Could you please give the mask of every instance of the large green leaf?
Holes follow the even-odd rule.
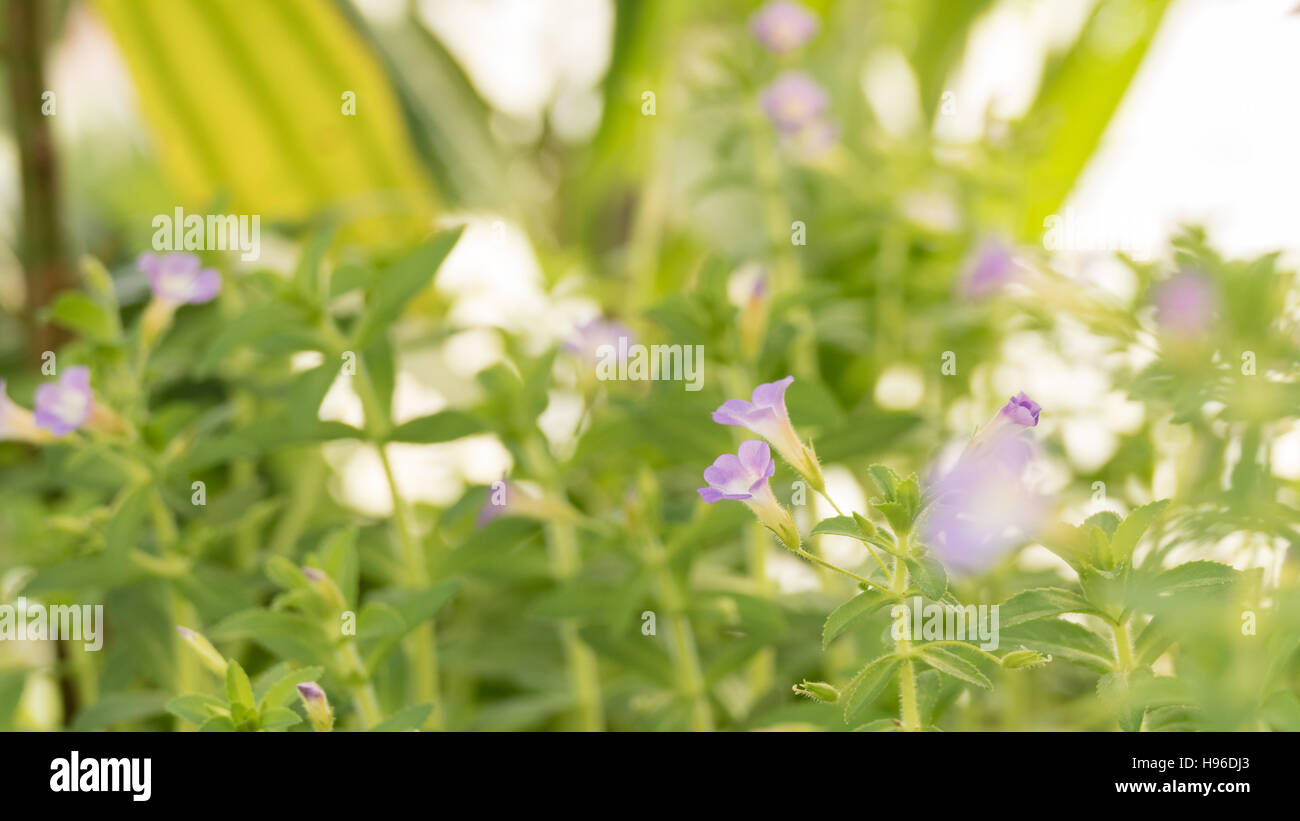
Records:
[[[298,221],[340,203],[374,212],[381,204],[385,213],[365,223],[366,235],[395,244],[417,236],[434,212],[434,194],[409,138],[399,102],[373,52],[335,4],[313,0],[279,0],[267,3],[235,0],[95,0],[131,71],[139,105],[151,128],[164,172],[185,206],[199,208],[220,200],[229,212]],[[355,116],[344,113],[344,94],[355,95]]]

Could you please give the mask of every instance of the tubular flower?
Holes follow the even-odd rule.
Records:
[[[742,442],[736,454],[723,454],[702,474],[709,486],[697,489],[702,499],[711,504],[724,499],[742,501],[753,511],[761,523],[770,529],[791,549],[798,549],[799,539],[797,529],[789,512],[782,507],[773,494],[769,481],[775,470],[775,461],[771,458],[769,444],[756,440]]]
[[[785,402],[785,391],[794,380],[792,375],[780,380],[755,387],[750,401],[734,399],[725,401],[712,415],[712,419],[719,424],[742,427],[766,439],[789,464],[810,482],[814,489],[820,491],[824,489],[824,481],[819,464],[811,450],[800,441],[791,423]]]
[[[5,380],[0,379],[0,441],[23,441],[33,443],[43,443],[52,440],[51,434],[39,426],[33,414],[10,400],[7,393]]]

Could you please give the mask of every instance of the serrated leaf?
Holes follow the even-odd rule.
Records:
[[[1012,597],[999,606],[999,629],[1006,629],[1026,622],[1055,617],[1065,613],[1088,613],[1100,615],[1100,612],[1081,596],[1069,590],[1058,588],[1040,588],[1024,591]]]
[[[1156,501],[1135,509],[1116,528],[1111,539],[1111,552],[1116,562],[1129,561],[1137,544],[1141,537],[1169,503],[1168,499]]]
[[[912,580],[921,591],[925,597],[933,601],[941,600],[947,590],[947,576],[942,564],[932,557],[927,556],[915,558],[908,558],[904,559]]]
[[[1188,562],[1169,569],[1157,575],[1154,581],[1155,588],[1158,592],[1168,594],[1191,589],[1229,584],[1236,581],[1240,573],[1230,566],[1216,562],[1200,560]]]
[[[824,624],[822,645],[825,650],[832,641],[861,621],[888,604],[892,599],[880,591],[873,590],[860,593],[838,607],[829,614]]]
[[[1012,628],[999,630],[1001,642],[1011,646],[1023,646],[1101,673],[1109,672],[1113,661],[1113,654],[1110,642],[1094,631],[1081,625],[1059,619],[1047,619],[1026,622]]]
[[[898,484],[902,481],[900,476],[891,468],[885,465],[873,464],[868,468],[868,472],[881,490],[885,501],[895,501]]]
[[[901,662],[897,656],[890,654],[876,658],[861,669],[850,682],[842,696],[845,703],[844,715],[846,723],[853,727],[862,724],[861,715],[884,690],[889,684],[895,671]]]
[[[945,647],[924,647],[921,652],[921,659],[936,669],[946,674],[986,689],[992,689],[992,682],[972,663]]]

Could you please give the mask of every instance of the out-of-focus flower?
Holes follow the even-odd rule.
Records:
[[[1035,444],[1025,433],[1038,423],[1040,406],[1022,392],[1011,399],[973,439],[952,469],[930,483],[929,492],[936,500],[922,527],[922,538],[944,565],[956,573],[972,573],[988,568],[1012,548],[1032,537],[1048,515],[1046,500],[1026,485],[1024,472],[1037,453]]]
[[[1194,336],[1202,334],[1208,330],[1214,319],[1218,306],[1218,296],[1213,281],[1200,273],[1184,272],[1175,275],[1155,286],[1153,290],[1153,298],[1156,308],[1156,320],[1165,329],[1179,336]]]
[[[544,520],[576,521],[580,517],[567,503],[555,498],[537,495],[504,478],[493,483],[488,489],[488,499],[476,518],[476,527],[482,528],[492,521],[502,516],[512,516]]]
[[[767,323],[768,305],[768,285],[766,272],[761,269],[755,270],[743,269],[732,278],[738,281],[752,274],[752,281],[744,291],[738,300],[740,310],[739,323],[742,350],[747,358],[752,359],[758,355]]]
[[[159,256],[149,251],[140,255],[137,261],[138,268],[147,275],[153,295],[158,299],[177,305],[182,304],[201,304],[211,301],[219,294],[222,282],[219,272],[215,269],[202,267],[199,257],[193,253],[174,252]]]
[[[619,349],[620,339],[626,339],[625,345],[629,346],[634,343],[635,339],[630,329],[617,321],[601,318],[595,318],[578,327],[574,333],[564,344],[565,351],[586,361],[595,362],[601,358],[600,351],[606,346],[612,346],[615,350]]]
[[[756,386],[749,401],[734,399],[725,401],[712,415],[713,421],[725,425],[742,427],[766,439],[789,464],[812,484],[814,489],[820,491],[825,487],[819,464],[811,452],[799,439],[792,425],[785,403],[785,392],[794,379],[792,375],[781,380]]]
[[[750,28],[755,38],[769,51],[780,54],[797,49],[814,36],[819,29],[819,20],[813,13],[800,4],[786,0],[774,0],[763,7],[751,17]]]
[[[78,366],[66,369],[57,383],[45,383],[38,387],[35,394],[35,422],[42,428],[57,436],[64,436],[82,426],[90,416],[94,405],[88,367]]]
[[[822,118],[829,106],[829,97],[823,88],[806,73],[799,71],[788,71],[781,74],[761,92],[760,101],[765,114],[780,131],[792,134]]]
[[[959,289],[962,296],[972,299],[985,297],[1000,290],[1016,277],[1018,269],[1010,248],[999,240],[987,240],[980,245],[966,266],[961,277]]]
[[[303,703],[314,730],[318,732],[328,732],[332,730],[334,721],[333,713],[323,689],[315,682],[305,682],[297,685],[297,690]]]
[[[814,163],[827,157],[839,141],[839,127],[827,118],[819,118],[806,123],[795,131],[783,133],[781,141],[784,148],[802,162]]]
[[[219,677],[226,677],[228,662],[216,649],[207,638],[192,629],[182,626],[177,626],[176,630],[181,639],[195,652],[206,667]]]
[[[51,440],[52,436],[38,425],[33,414],[26,409],[12,402],[7,395],[6,381],[0,378],[0,441],[24,441],[34,443],[43,443]]]
[[[709,486],[697,489],[702,499],[711,504],[724,499],[742,501],[755,513],[761,523],[768,527],[793,550],[799,546],[798,532],[791,516],[777,501],[768,482],[776,469],[768,444],[757,440],[745,440],[739,447],[737,454],[723,454],[702,474]]]

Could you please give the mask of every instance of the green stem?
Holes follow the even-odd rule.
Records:
[[[897,651],[905,657],[901,667],[900,678],[900,699],[902,724],[905,731],[916,731],[922,728],[919,714],[914,666],[910,657],[911,651],[911,641],[907,639],[899,639],[897,643]],[[907,578],[906,564],[899,558],[896,562],[895,574],[892,586],[892,592],[901,597],[906,590]]]
[[[668,615],[673,639],[673,659],[676,670],[679,689],[691,705],[691,728],[697,732],[710,732],[714,730],[714,721],[692,627],[685,611],[683,593],[666,564],[666,553],[656,538],[648,537],[647,542],[648,559],[655,571],[656,585]]]
[[[1115,672],[1128,672],[1133,669],[1132,648],[1128,628],[1128,619],[1124,618],[1112,626],[1117,651],[1118,665]]]
[[[345,670],[351,673],[356,680],[350,687],[355,705],[362,722],[363,729],[368,729],[377,725],[383,718],[373,684],[368,679],[367,672],[358,652],[354,638],[350,638],[339,648],[338,655],[340,663]]]

